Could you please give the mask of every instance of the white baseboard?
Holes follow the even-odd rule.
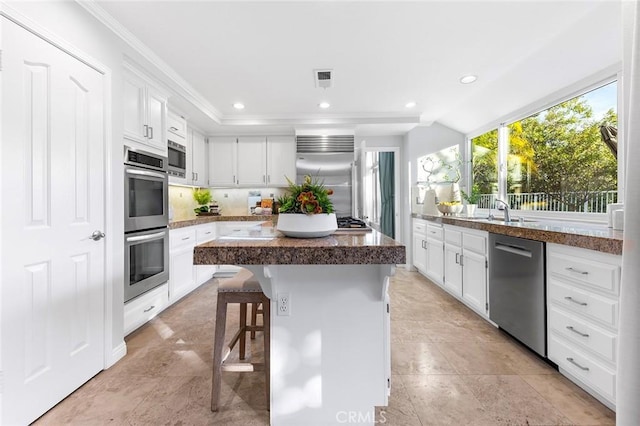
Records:
[[[113,349],[109,358],[105,360],[105,369],[107,369],[114,365],[118,361],[123,358],[127,353],[127,349],[126,344],[123,340],[117,347]]]

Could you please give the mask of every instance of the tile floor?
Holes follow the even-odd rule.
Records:
[[[388,407],[377,409],[377,424],[400,425],[615,425],[615,414],[562,376],[555,370],[486,322],[421,275],[399,268],[390,288],[392,304],[392,392]],[[99,374],[39,419],[35,425],[98,425],[105,424],[128,425],[265,425],[269,422],[263,390],[264,382],[262,373],[224,373],[220,412],[213,413],[209,410],[212,361],[212,348],[217,281],[211,280],[183,300],[164,311],[160,316],[127,337],[128,356],[109,369]],[[237,308],[229,313],[229,335],[237,323]],[[260,339],[256,339],[252,355],[257,362],[261,358]]]

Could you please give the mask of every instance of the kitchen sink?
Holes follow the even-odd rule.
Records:
[[[490,219],[486,217],[482,217],[484,218],[468,218],[466,219],[477,221],[485,222],[490,223],[494,222],[500,224],[504,224],[505,222],[504,218],[498,217],[500,218],[496,218]],[[521,222],[521,218],[511,218],[509,222],[510,223],[528,223],[537,222],[537,220],[523,218]]]

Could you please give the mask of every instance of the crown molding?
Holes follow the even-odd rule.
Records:
[[[222,120],[222,115],[215,107],[147,46],[135,36],[93,0],[76,0],[76,3],[82,7],[115,34],[119,37],[136,52],[155,67],[167,78],[171,81],[172,85],[171,89],[191,103],[216,123],[220,124]]]

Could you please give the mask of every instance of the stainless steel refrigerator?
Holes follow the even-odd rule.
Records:
[[[296,161],[297,174],[296,183],[301,184],[305,175],[309,175],[322,181],[326,187],[335,191],[331,197],[335,209],[336,217],[342,217],[353,216],[353,206],[354,156],[353,152],[346,153],[298,153]]]

